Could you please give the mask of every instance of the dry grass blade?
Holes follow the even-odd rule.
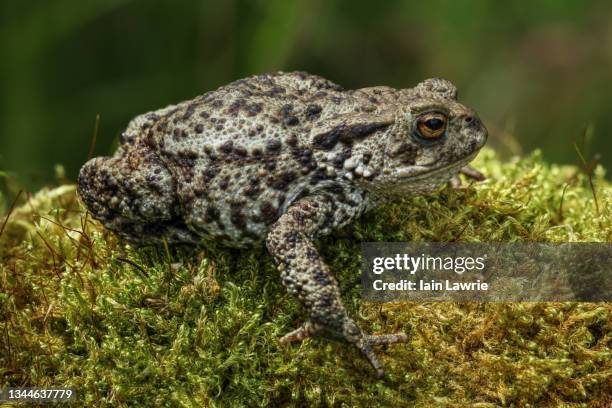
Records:
[[[23,191],[24,190],[20,190],[15,198],[12,203],[6,216],[1,228],[0,229],[0,237],[1,237],[3,233],[8,222],[9,218],[14,210],[19,198]]]
[[[99,129],[100,119],[100,114],[97,114],[96,116],[94,129],[90,143],[87,160],[91,159],[92,158],[96,143]]]

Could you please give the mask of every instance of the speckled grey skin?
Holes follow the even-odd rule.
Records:
[[[141,115],[132,120],[121,137],[121,145],[113,156],[95,158],[85,164],[79,173],[78,192],[93,216],[121,236],[134,243],[180,242],[197,243],[203,238],[216,240],[228,246],[241,247],[264,242],[277,264],[284,284],[306,309],[309,318],[302,326],[281,339],[283,343],[318,335],[345,340],[359,348],[371,362],[378,375],[383,375],[383,367],[371,349],[372,345],[406,341],[405,334],[367,335],[348,316],[340,298],[337,284],[313,243],[315,239],[347,224],[382,201],[411,196],[431,190],[454,177],[476,154],[486,141],[487,132],[475,112],[457,102],[455,86],[443,79],[429,79],[410,89],[396,90],[385,86],[348,90],[320,77],[300,72],[254,76],[234,82],[192,100]]]

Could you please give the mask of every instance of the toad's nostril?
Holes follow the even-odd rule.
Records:
[[[474,117],[472,116],[466,116],[464,120],[466,124],[472,123],[474,121]]]

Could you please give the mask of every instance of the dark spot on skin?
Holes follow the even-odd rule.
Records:
[[[293,105],[289,104],[285,104],[280,110],[280,113],[284,123],[288,126],[294,126],[301,122],[299,120],[294,114],[293,116]]]
[[[238,228],[242,230],[246,230],[246,220],[244,215],[242,212],[242,203],[230,203],[230,221]]]
[[[204,186],[197,186],[199,187],[194,188],[194,194],[199,198],[203,198],[207,197],[207,195],[206,190]]]
[[[180,129],[176,128],[173,131],[173,137],[175,140],[179,138],[181,134],[181,133]]]
[[[288,116],[292,113],[293,109],[293,105],[291,104],[286,104],[281,107],[281,114],[283,117],[287,117]]]
[[[265,168],[270,171],[272,171],[276,169],[276,162],[272,160],[270,160],[266,162]]]
[[[269,179],[269,185],[273,188],[278,190],[285,191],[290,183],[297,178],[296,172],[290,171],[286,171],[281,173],[275,177]]]
[[[251,116],[255,116],[262,111],[262,105],[259,103],[253,103],[249,105],[248,106],[246,110],[247,110],[247,115],[253,117]]]
[[[255,147],[252,151],[252,156],[255,158],[259,158],[261,157],[263,153],[261,149],[262,148]]]
[[[204,111],[203,111],[199,113],[199,116],[205,119],[208,119],[210,116],[208,112]]]
[[[246,157],[247,155],[247,150],[242,146],[238,146],[234,148],[234,152],[237,156],[242,157]]]
[[[318,134],[312,139],[316,147],[323,150],[329,150],[335,146],[339,140],[345,143],[349,143],[357,139],[362,138],[370,134],[388,127],[391,123],[383,122],[381,123],[358,124],[349,126],[343,125],[338,126],[330,130],[330,131]]]
[[[244,194],[249,197],[253,198],[257,197],[260,193],[261,192],[258,179],[252,179],[250,184],[246,186],[244,190]]]
[[[269,225],[275,222],[277,218],[277,208],[269,202],[265,201],[261,204],[260,209],[261,214],[262,218],[262,221],[267,225]]]
[[[226,190],[229,185],[230,178],[229,176],[225,176],[224,178],[220,180],[219,184],[219,188],[222,190]]]
[[[297,117],[293,116],[289,116],[285,118],[284,119],[284,123],[288,126],[294,126],[299,124],[299,120]]]
[[[211,222],[219,219],[220,213],[218,209],[214,206],[210,204],[209,204],[206,209],[205,214],[205,222]]]
[[[302,175],[306,175],[312,171],[316,166],[316,164],[310,164],[310,165],[302,167],[300,170]]]
[[[295,245],[303,240],[302,239],[301,234],[296,231],[290,231],[285,233],[283,239],[284,237],[285,242],[286,242],[292,245]]]
[[[190,118],[193,114],[195,112],[196,106],[195,104],[190,104],[187,108],[182,118],[184,120],[186,120]]]
[[[240,110],[240,109],[245,106],[246,102],[244,99],[238,99],[233,101],[230,105],[227,110],[227,113],[235,117]]]
[[[293,158],[299,162],[301,164],[305,166],[309,164],[313,161],[312,157],[313,151],[308,148],[302,148],[304,149],[296,148],[298,149],[293,149],[291,153],[292,153]]]
[[[195,132],[199,134],[203,132],[204,126],[201,124],[197,124],[194,128]]]
[[[149,132],[145,138],[144,138],[143,142],[147,147],[151,149],[155,149],[156,147],[153,137],[153,135]]]
[[[219,146],[219,151],[223,153],[228,154],[232,152],[233,146],[233,141],[229,140]]]
[[[285,88],[278,86],[273,86],[266,94],[269,96],[275,96],[282,93],[285,93]]]
[[[389,123],[371,123],[367,124],[359,124],[347,127],[345,131],[341,133],[340,137],[341,141],[346,141],[355,139],[362,138],[379,130],[381,130],[389,126]]]
[[[224,129],[224,126],[220,124],[219,124],[215,126],[215,130],[220,131]]]
[[[324,150],[330,150],[336,145],[338,141],[340,136],[340,132],[338,128],[335,128],[328,132],[317,134],[313,139],[314,144],[316,148]]]
[[[319,117],[322,110],[321,106],[316,104],[311,104],[307,106],[306,111],[306,116],[307,120],[314,120],[318,118]]]
[[[177,152],[177,165],[178,165],[185,168],[193,168],[194,166],[194,161],[198,156],[196,152],[189,150],[182,150]]]
[[[368,164],[370,161],[372,157],[372,154],[369,152],[364,152],[362,155],[362,160],[364,164]]]
[[[271,139],[273,140],[269,140],[266,144],[266,150],[270,153],[278,153],[282,146],[282,143],[277,139]]]
[[[209,166],[211,167],[207,167],[203,174],[203,181],[206,183],[210,182],[219,172],[219,168],[216,166]]]
[[[308,157],[301,157],[303,158],[299,161],[302,163],[303,167],[308,169],[310,170],[308,171],[313,170],[317,167],[317,164],[315,160],[311,157],[307,158]]]
[[[219,100],[214,100],[211,104],[212,107],[217,109],[222,107],[223,105],[223,101]]]
[[[315,249],[310,247],[306,249],[306,256],[309,261],[314,262],[319,260],[319,255]]]
[[[258,132],[262,132],[264,128],[264,126],[260,124],[256,126],[256,131]]]
[[[338,169],[342,168],[345,161],[346,160],[351,157],[352,151],[351,147],[349,147],[344,149],[339,153],[337,154],[332,163],[333,163],[334,167],[338,168]]]
[[[298,139],[296,135],[294,134],[290,134],[286,139],[287,146],[294,147],[297,145],[298,141]]]

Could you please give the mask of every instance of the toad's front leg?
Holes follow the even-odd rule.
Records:
[[[308,313],[308,320],[300,327],[281,338],[281,344],[302,340],[306,337],[320,336],[347,341],[357,347],[365,355],[380,377],[385,374],[382,365],[372,350],[371,345],[387,344],[407,341],[407,336],[403,333],[384,335],[366,335],[347,314],[341,300],[337,283],[312,242],[316,236],[328,233],[331,229],[346,222],[342,217],[349,217],[346,211],[339,211],[332,196],[321,195],[303,199],[292,205],[273,226],[267,237],[267,246],[279,268],[283,284],[292,295],[296,297]]]

